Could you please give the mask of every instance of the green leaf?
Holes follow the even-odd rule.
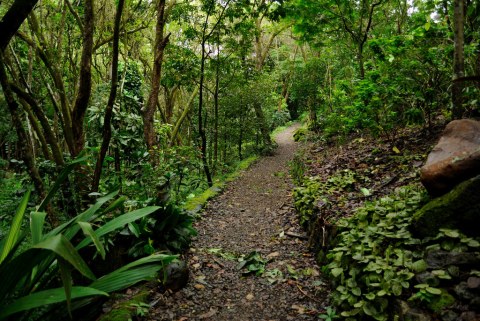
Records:
[[[411,268],[414,272],[419,273],[426,271],[428,267],[427,262],[422,259],[417,261],[416,261],[412,263]]]
[[[5,318],[15,313],[32,309],[55,303],[63,302],[66,300],[64,288],[56,288],[37,292],[18,299],[8,306],[1,309],[0,312],[0,320]],[[90,296],[96,296],[100,295],[104,296],[108,296],[108,294],[93,288],[87,287],[72,287],[71,298],[74,299]]]
[[[71,266],[68,262],[61,258],[58,258],[58,263],[61,277],[64,287],[65,294],[68,312],[70,316],[70,318],[72,318],[71,311],[71,293],[73,284],[71,274]]]
[[[105,203],[110,200],[118,194],[118,190],[113,192],[107,195],[97,199],[96,203],[90,207],[85,211],[77,216],[73,218],[69,221],[61,225],[49,232],[46,236],[53,236],[61,233],[65,230],[65,237],[70,240],[81,228],[72,224],[81,221],[89,221],[102,206]]]
[[[444,233],[447,236],[453,238],[458,238],[460,237],[460,233],[456,230],[444,229],[440,229],[440,231]]]
[[[372,195],[371,194],[371,193],[369,189],[365,188],[361,187],[363,188],[360,188],[360,190],[363,194],[365,197]]]
[[[93,230],[93,229],[90,223],[84,222],[77,222],[80,226],[85,236],[87,236],[91,238],[94,244],[101,256],[104,261],[105,259],[106,253],[103,245],[98,237]]]
[[[45,220],[47,214],[44,212],[31,212],[30,217],[30,227],[32,239],[32,244],[34,245],[38,243],[42,240],[43,236],[43,227]]]
[[[470,247],[476,248],[480,247],[480,242],[476,240],[471,240],[466,244]]]
[[[106,275],[91,283],[89,286],[108,293],[124,289],[138,282],[154,278],[157,272],[164,266],[168,264],[179,256],[173,255],[158,254],[145,257],[140,259],[126,265]]]
[[[67,261],[81,273],[88,278],[93,280],[96,279],[94,275],[89,268],[85,262],[78,253],[70,242],[61,234],[56,236],[49,238],[33,246],[33,248],[46,249],[52,251]]]
[[[427,23],[425,23],[424,27],[427,32],[430,28],[431,26],[431,25],[430,21],[429,23],[428,21]]]
[[[27,191],[24,195],[18,207],[15,215],[12,221],[6,240],[0,253],[0,263],[2,263],[9,254],[14,247],[20,235],[21,231],[22,220],[26,209],[31,192]]]
[[[117,217],[108,222],[96,230],[95,233],[98,238],[111,232],[115,230],[123,227],[127,224],[141,218],[151,214],[161,208],[157,206],[150,206],[127,213]],[[92,242],[92,238],[86,238],[75,248],[78,250],[84,247]]]
[[[330,271],[333,277],[337,277],[341,274],[343,273],[343,268],[337,267],[338,268],[334,268]]]
[[[427,287],[426,290],[428,292],[435,295],[439,295],[441,294],[441,290],[437,288],[431,287]]]

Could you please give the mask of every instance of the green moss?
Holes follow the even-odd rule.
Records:
[[[309,131],[307,128],[301,127],[295,131],[295,132],[293,136],[294,140],[294,141],[299,142],[297,141],[303,140],[305,139]]]
[[[448,193],[431,201],[413,215],[415,232],[423,236],[432,236],[437,234],[439,228],[457,228],[467,234],[478,234],[477,224],[478,214],[480,211],[480,175],[460,184]]]
[[[445,290],[441,289],[442,293],[439,295],[433,298],[431,302],[428,303],[428,307],[434,312],[439,312],[443,309],[455,303],[455,298],[451,295]]]
[[[148,297],[148,290],[142,289],[140,292],[127,299],[123,300],[119,300],[112,308],[112,310],[104,314],[98,318],[98,321],[120,321],[131,320],[133,316],[137,315],[137,308],[143,304],[144,304]]]
[[[220,178],[213,186],[207,189],[200,194],[190,199],[184,204],[183,208],[188,211],[198,212],[208,201],[214,197],[225,188],[226,183],[233,181],[239,176],[241,172],[249,168],[258,158],[258,156],[252,156],[243,160],[236,165],[235,170],[224,178]]]

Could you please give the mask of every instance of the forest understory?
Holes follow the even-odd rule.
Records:
[[[182,258],[187,263],[176,269],[167,287],[154,284],[132,289],[122,296],[104,305],[104,310],[108,315],[143,291],[148,293],[145,306],[148,311],[141,320],[318,320],[320,315],[332,317],[339,316],[342,311],[333,309],[329,297],[331,293],[330,283],[316,257],[319,247],[300,224],[301,216],[295,209],[292,195],[295,185],[291,176],[297,166],[304,166],[303,177],[317,177],[326,182],[337,173],[343,173],[339,187],[332,191],[326,216],[331,221],[352,216],[356,209],[368,201],[388,195],[400,187],[412,184],[419,184],[419,171],[443,127],[440,123],[430,129],[418,127],[404,128],[397,133],[394,141],[368,135],[353,135],[340,141],[319,140],[312,131],[307,134],[297,123],[276,135],[278,146],[273,156],[263,157],[227,186],[220,196],[214,197],[197,217],[197,221],[194,225],[199,234],[192,242],[191,247]],[[297,138],[301,142],[293,142],[294,132]]]

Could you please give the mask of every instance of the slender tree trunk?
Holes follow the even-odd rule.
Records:
[[[216,68],[215,88],[214,95],[214,134],[213,159],[214,159],[213,166],[215,170],[218,161],[218,140],[219,112],[219,90],[220,68],[220,50],[219,35],[217,41],[217,54],[218,56]]]
[[[464,81],[455,81],[455,80],[464,76],[464,5],[464,0],[454,0],[454,49],[453,72],[452,98],[453,108],[453,118],[458,119],[462,117],[463,111],[462,102],[463,104],[463,99],[462,94],[464,86]]]
[[[80,70],[79,88],[72,114],[72,130],[74,142],[74,149],[72,155],[75,158],[83,149],[85,144],[84,127],[84,119],[91,95],[92,79],[91,69],[92,61],[94,27],[94,4],[93,0],[85,0],[84,26],[83,43]]]
[[[103,140],[97,160],[92,185],[92,191],[98,191],[99,184],[104,160],[109,147],[112,133],[111,126],[111,122],[113,114],[113,109],[116,97],[118,78],[118,67],[119,45],[119,36],[121,19],[125,0],[119,0],[115,17],[113,41],[112,64],[112,73],[110,93],[105,112],[103,128]]]
[[[212,187],[213,182],[210,170],[208,165],[207,158],[207,140],[205,130],[203,126],[203,95],[204,73],[206,56],[205,49],[205,40],[206,22],[205,27],[203,31],[203,37],[201,45],[201,66],[200,71],[199,94],[198,122],[199,136],[200,136],[201,150],[201,157],[204,170],[207,180],[208,185]]]
[[[158,101],[162,64],[163,63],[164,49],[168,43],[169,35],[164,38],[164,30],[166,22],[165,11],[166,0],[158,0],[157,9],[156,35],[155,38],[154,57],[151,81],[151,88],[145,109],[143,113],[144,131],[144,136],[147,148],[151,156],[151,160],[153,164],[156,164],[156,158],[154,155],[154,149],[156,145],[156,139],[154,127],[154,115]]]
[[[360,43],[358,49],[358,59],[360,75],[360,79],[364,79],[365,75],[364,61],[363,50],[363,43]]]

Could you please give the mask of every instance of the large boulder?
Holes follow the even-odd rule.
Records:
[[[413,219],[413,227],[415,232],[422,236],[435,236],[438,232],[439,228],[447,228],[458,229],[467,235],[480,236],[480,227],[478,223],[480,220],[480,175],[464,182],[456,186],[453,190],[442,196],[434,199],[428,203],[414,214]]]
[[[427,163],[421,168],[421,181],[431,195],[436,196],[444,194],[463,181],[480,174],[480,121],[467,119],[461,120],[454,120],[447,125],[439,141],[427,158]]]

